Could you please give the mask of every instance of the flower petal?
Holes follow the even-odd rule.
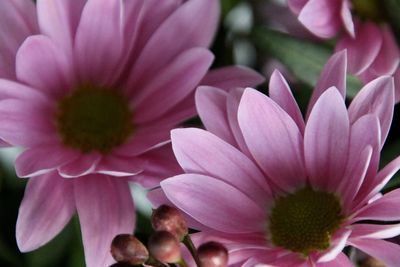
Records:
[[[65,178],[69,178],[83,176],[94,172],[95,169],[97,164],[100,160],[102,156],[98,153],[92,153],[90,154],[80,155],[79,157],[65,164],[64,164],[58,168],[58,171],[61,176]]]
[[[376,239],[366,239],[355,239],[351,240],[350,244],[387,265],[389,267],[394,267],[399,265],[400,259],[400,246],[396,244],[382,240]]]
[[[75,78],[73,76],[72,63],[65,53],[48,37],[43,35],[36,35],[28,38],[22,45],[17,54],[16,61],[16,71],[18,79],[45,93],[47,95],[57,98],[66,94],[70,90],[74,83]]]
[[[351,230],[343,230],[336,232],[332,238],[332,239],[330,247],[321,254],[323,255],[319,255],[318,259],[318,263],[327,262],[329,262],[337,258],[338,254],[339,255],[346,245],[348,239],[351,233]]]
[[[347,49],[348,63],[349,72],[355,75],[359,75],[367,69],[373,62],[377,56],[381,48],[382,44],[382,35],[378,27],[375,23],[369,22],[361,23],[356,23],[356,37],[354,38],[348,35],[343,35],[336,45],[335,51],[339,51]]]
[[[360,117],[369,113],[375,114],[379,120],[381,128],[381,146],[383,146],[389,131],[393,116],[394,104],[394,83],[392,77],[384,76],[372,81],[363,87],[361,91],[356,96],[351,103],[348,110],[349,114],[350,122],[353,123]]]
[[[247,67],[243,66],[229,66],[210,70],[199,84],[204,85],[220,88],[224,90],[228,90],[239,87],[251,87],[256,86],[264,82],[265,78],[257,72]]]
[[[111,176],[122,177],[129,176],[133,176],[138,174],[142,172],[147,166],[147,160],[144,160],[137,157],[124,157],[110,154],[112,155],[102,157],[100,162],[96,164],[94,172],[96,173],[105,174]]]
[[[344,253],[341,253],[337,255],[337,257],[333,260],[328,262],[324,262],[318,263],[317,267],[354,267],[354,265],[350,260]]]
[[[87,1],[82,13],[80,22],[78,26],[74,46],[75,57],[81,77],[86,82],[95,82],[106,87],[115,77],[115,71],[120,63],[123,50],[123,31],[121,23],[121,10],[122,0],[113,1],[103,0],[96,1]]]
[[[336,88],[332,87],[322,94],[312,110],[306,126],[304,140],[305,161],[311,185],[319,189],[330,190],[339,184],[343,176],[347,161],[348,155],[348,148],[350,132],[350,126],[346,107],[342,96]]]
[[[268,185],[265,179],[253,162],[235,148],[209,132],[199,129],[191,128],[185,129],[176,129],[171,132],[172,145],[175,156],[182,168],[188,173],[193,173],[207,175],[214,177],[225,182],[230,185],[235,187],[240,190],[248,196],[258,202],[263,204],[271,197]]]
[[[86,266],[90,267],[107,266],[114,262],[109,252],[112,239],[118,234],[123,233],[133,233],[135,222],[135,210],[128,183],[124,179],[98,175],[92,175],[74,179],[74,193],[80,222],[85,253]]]
[[[227,115],[227,98],[228,94],[220,89],[214,87],[204,86],[200,86],[196,91],[195,97],[197,110],[202,122],[207,130],[225,141],[230,144],[235,145],[236,141],[232,134],[228,120]]]
[[[339,18],[338,20],[339,14],[340,6],[340,1],[324,0],[309,0],[302,9],[299,14],[298,20],[309,30],[314,34],[322,38],[329,38],[334,37],[341,27],[341,22]]]
[[[303,157],[302,136],[300,131],[291,117],[274,102],[266,96],[253,89],[245,89],[239,106],[238,117],[239,124],[248,147],[255,160],[265,173],[270,177],[272,182],[281,187],[281,189],[286,189],[305,184],[306,180],[305,169],[303,163]]]
[[[312,109],[317,101],[323,93],[331,87],[336,87],[344,99],[346,95],[346,81],[347,61],[347,57],[346,50],[342,50],[344,51],[337,52],[331,57],[325,65],[321,73],[311,97],[308,108],[307,113],[308,118]]]
[[[56,171],[42,176],[30,179],[26,188],[24,197],[20,207],[16,227],[16,237],[19,249],[23,252],[27,252],[36,249],[45,244],[57,235],[66,225],[72,216],[75,210],[75,203],[74,203],[72,183],[58,176]]]
[[[220,180],[212,178],[207,176],[195,174],[184,174],[167,179],[161,182],[161,186],[166,195],[175,205],[201,223],[216,230],[227,233],[247,233],[264,231],[264,213],[257,204],[240,191]]]
[[[351,225],[352,231],[351,237],[354,238],[363,238],[382,239],[386,239],[394,237],[400,235],[400,224],[381,225],[375,224],[365,224],[359,223]]]
[[[352,17],[352,15],[349,1],[347,0],[343,1],[342,0],[341,13],[341,17],[345,28],[348,34],[353,38],[355,38],[355,34],[354,23]]]
[[[276,69],[272,74],[270,79],[269,86],[269,94],[270,98],[278,104],[281,108],[287,112],[291,117],[297,125],[303,135],[304,132],[305,124],[300,110],[294,98],[290,88],[287,82],[281,73]]]

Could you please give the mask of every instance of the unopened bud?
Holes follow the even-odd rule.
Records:
[[[220,243],[211,241],[203,244],[198,248],[198,256],[202,267],[226,267],[228,264],[228,253],[226,248],[221,244]]]
[[[151,218],[152,225],[155,231],[166,231],[170,232],[175,235],[178,240],[182,240],[188,233],[188,228],[185,220],[183,216],[179,210],[175,208],[166,205],[162,205],[154,211]]]
[[[145,246],[137,239],[133,235],[129,234],[120,234],[115,237],[112,242],[111,247],[111,253],[113,257],[117,262],[122,263],[126,263],[130,264],[135,265],[143,264],[148,258],[149,254]]]
[[[181,259],[180,244],[178,240],[172,233],[165,231],[157,231],[150,237],[148,247],[151,255],[156,259],[162,262],[169,263],[175,263],[180,261]]]

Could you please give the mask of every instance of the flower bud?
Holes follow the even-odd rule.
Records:
[[[180,261],[181,257],[180,244],[176,237],[172,233],[165,231],[158,231],[151,236],[149,240],[148,247],[151,255],[156,259],[162,262],[167,263],[175,263]]]
[[[221,244],[217,242],[212,241],[202,244],[198,249],[198,256],[202,267],[226,267],[228,264],[228,253],[226,248]]]
[[[182,240],[188,233],[188,228],[185,220],[183,216],[178,209],[166,205],[162,205],[156,209],[153,213],[151,219],[152,225],[155,231],[166,231],[170,232],[175,235],[178,240]]]
[[[111,247],[111,253],[113,257],[117,262],[122,263],[126,263],[130,264],[135,265],[143,264],[148,258],[149,254],[145,246],[137,239],[133,235],[129,234],[120,234],[115,237],[112,242]]]

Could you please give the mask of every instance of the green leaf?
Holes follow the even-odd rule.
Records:
[[[296,38],[280,32],[264,28],[258,28],[254,34],[256,43],[261,51],[266,52],[283,63],[299,80],[313,87],[316,83],[324,65],[333,53],[332,49],[324,45],[306,40]],[[357,92],[361,89],[362,85],[360,81],[356,77],[348,75],[347,82],[347,95],[351,97],[355,96]]]

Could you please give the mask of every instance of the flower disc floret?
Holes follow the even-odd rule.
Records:
[[[309,187],[305,187],[291,194],[279,197],[272,208],[269,220],[270,222],[269,229],[274,245],[282,247],[292,251],[301,253],[307,256],[313,252],[329,248],[332,234],[338,229],[343,219],[342,208],[338,198],[334,194],[320,191],[316,191]]]
[[[103,153],[107,153],[117,146],[123,144],[133,131],[132,118],[132,113],[125,98],[117,91],[90,85],[80,86],[80,87],[69,95],[61,99],[58,104],[57,121],[57,125],[58,131],[65,145],[78,149],[85,153],[96,151]]]
[[[368,19],[376,22],[380,22],[385,20],[386,16],[385,8],[383,2],[384,1],[376,0],[352,0],[352,6],[355,13],[360,17],[364,19]]]

